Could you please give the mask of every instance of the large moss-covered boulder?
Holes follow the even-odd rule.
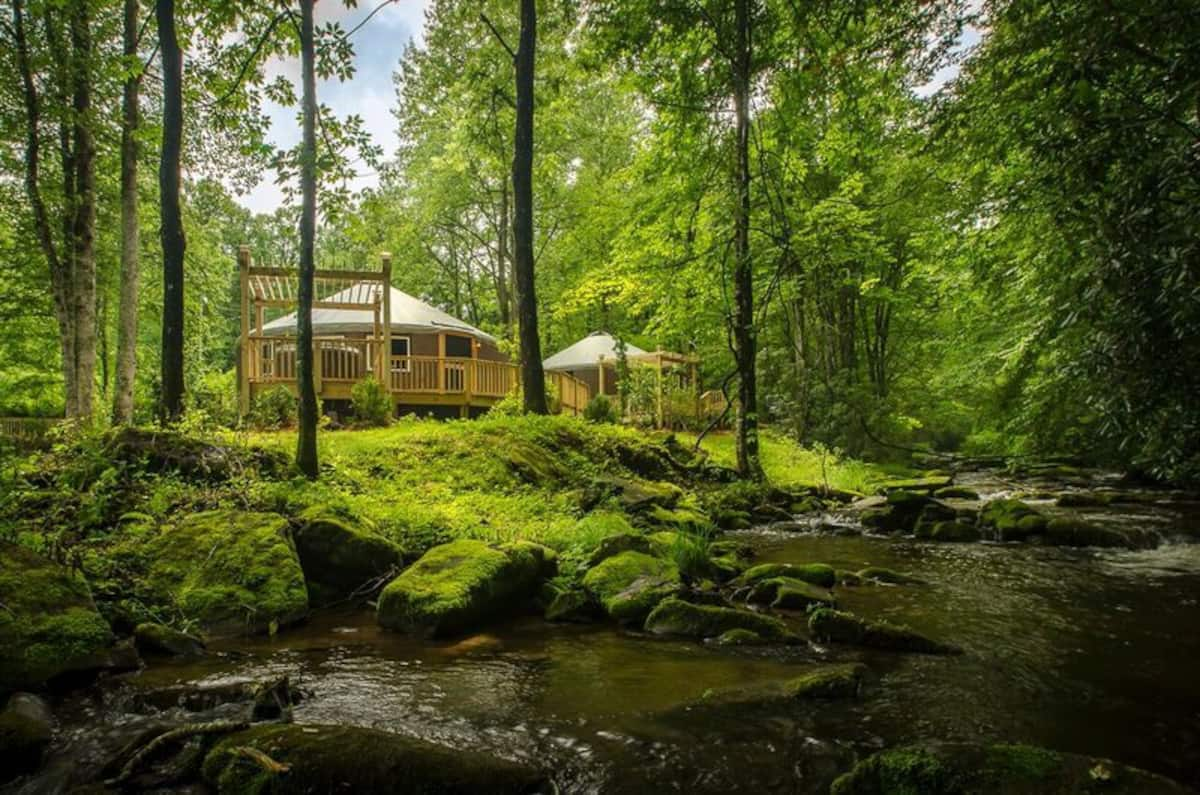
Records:
[[[789,577],[776,577],[758,581],[752,587],[747,600],[758,604],[767,604],[777,609],[796,610],[805,610],[811,605],[831,607],[835,605],[834,596],[829,590],[802,580]]]
[[[499,548],[477,540],[465,539],[434,547],[385,587],[378,600],[377,621],[385,628],[437,637],[458,634],[476,628],[490,618],[517,611],[534,593],[553,559],[553,553],[533,544],[521,543]]]
[[[585,588],[601,605],[609,616],[619,621],[629,623],[641,623],[659,602],[677,593],[681,586],[680,573],[672,562],[663,558],[636,551],[627,551],[607,559],[587,572],[582,581]]]
[[[400,567],[403,556],[402,550],[389,540],[365,528],[339,518],[324,510],[314,509],[301,516],[301,523],[294,533],[296,551],[308,586],[310,601],[314,604],[324,604],[356,596],[370,596],[381,584],[379,580]]]
[[[0,694],[13,690],[38,687],[62,675],[106,666],[113,637],[108,624],[97,611],[86,583],[63,567],[21,546],[0,541],[0,690]]]
[[[648,616],[645,622],[645,630],[651,634],[687,637],[702,639],[718,637],[734,629],[750,630],[765,639],[777,642],[795,642],[797,638],[782,621],[773,617],[726,607],[693,604],[677,598],[671,598],[661,601]]]
[[[1110,793],[1114,795],[1180,795],[1190,791],[1163,777],[1111,761],[1021,745],[934,744],[891,749],[869,756],[832,784],[831,795],[891,795],[905,793],[936,795],[1040,795],[1044,793]]]
[[[895,492],[900,491],[929,494],[952,485],[953,477],[948,475],[936,474],[931,474],[926,476],[911,478],[899,478],[886,481],[879,486],[879,491],[890,495]]]
[[[1046,518],[1040,511],[1017,499],[996,499],[986,503],[980,511],[979,522],[982,527],[990,529],[998,541],[1022,541],[1033,535],[1040,534],[1046,527]]]
[[[907,628],[880,621],[869,621],[847,612],[823,608],[814,611],[809,618],[809,629],[814,639],[823,642],[832,642],[898,651],[903,651],[933,654],[960,654],[961,649],[953,645],[936,641]]]
[[[437,793],[441,795],[465,795],[485,792],[499,795],[552,792],[544,774],[529,766],[508,761],[460,747],[450,748],[386,731],[346,726],[262,725],[226,736],[207,755],[203,764],[203,779],[221,795],[309,795],[340,792],[372,793]]]
[[[148,587],[162,600],[211,635],[260,633],[304,620],[309,609],[305,578],[291,539],[288,521],[277,514],[224,510],[196,513],[171,526],[165,527],[149,542],[147,555],[150,565],[146,578]]]
[[[735,582],[739,585],[753,585],[762,580],[785,577],[803,581],[825,588],[832,588],[837,582],[837,571],[831,566],[819,563],[803,564],[781,563],[765,563],[748,568]]]

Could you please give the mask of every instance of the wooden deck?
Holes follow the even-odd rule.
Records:
[[[316,337],[314,341],[314,381],[318,395],[322,400],[350,400],[353,384],[371,377],[387,385],[396,406],[457,406],[465,416],[471,408],[488,408],[512,392],[520,382],[519,366],[508,362],[461,357],[431,356],[390,356],[385,366],[383,358],[384,342],[381,338],[356,339],[339,337]],[[252,335],[246,360],[251,398],[269,388],[281,384],[296,389],[295,337]],[[558,396],[559,410],[564,413],[580,414],[591,399],[590,390],[586,383],[567,374],[546,372],[547,382]],[[386,367],[387,378],[378,378]]]

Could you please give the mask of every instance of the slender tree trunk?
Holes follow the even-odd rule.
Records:
[[[534,271],[532,188],[532,168],[534,145],[534,87],[536,28],[536,0],[520,0],[520,37],[515,60],[516,72],[516,116],[513,165],[514,225],[514,261],[518,306],[519,335],[524,408],[529,413],[548,414],[539,337]]]
[[[139,95],[141,74],[127,77],[123,87],[122,107],[120,200],[121,214],[121,259],[115,394],[113,408],[113,424],[129,424],[133,416],[133,388],[136,375],[137,303],[139,288],[139,237],[137,169],[139,149],[136,136],[139,125]],[[128,66],[138,58],[138,0],[124,0],[123,52]]]
[[[751,63],[751,37],[750,0],[735,0],[736,45],[734,54],[733,87],[736,122],[736,199],[734,217],[735,226],[733,279],[734,285],[734,351],[739,380],[736,426],[736,454],[737,470],[744,476],[762,478],[757,431],[756,346],[753,305],[753,273],[750,239],[750,188],[751,182],[749,148],[750,113],[749,106]]]
[[[64,400],[66,417],[73,417],[76,413],[75,361],[74,348],[75,335],[72,310],[73,302],[70,295],[71,277],[68,257],[60,255],[55,242],[49,215],[40,190],[40,103],[30,61],[23,0],[13,0],[13,32],[17,65],[21,75],[26,122],[25,187],[32,214],[39,245],[47,261],[56,319],[58,324],[61,353],[61,367],[64,379]]]
[[[78,2],[71,11],[70,32],[73,61],[73,134],[75,149],[75,180],[77,199],[73,221],[75,326],[77,409],[80,417],[90,418],[93,412],[97,345],[95,239],[96,207],[95,172],[96,149],[92,129],[91,69],[92,53],[89,2]]]
[[[176,420],[183,412],[184,382],[184,258],[186,246],[180,205],[182,130],[182,55],[175,32],[175,0],[157,0],[156,7],[163,90],[163,128],[159,175],[160,199],[160,234],[163,253],[163,312],[161,372],[162,380],[161,413],[165,420]]]
[[[498,233],[498,258],[496,272],[496,284],[500,324],[511,332],[512,317],[508,273],[510,259],[509,246],[510,215],[509,208],[510,198],[509,193],[508,178],[504,177],[502,181]]]
[[[301,47],[303,92],[302,101],[303,133],[301,159],[301,174],[302,202],[300,220],[300,240],[296,371],[299,391],[299,428],[296,459],[298,467],[307,477],[315,479],[319,472],[318,454],[316,442],[318,405],[313,378],[314,354],[313,347],[312,308],[314,292],[316,201],[316,139],[315,135],[316,103],[313,7],[315,0],[301,0]]]

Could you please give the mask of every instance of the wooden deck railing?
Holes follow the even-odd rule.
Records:
[[[519,367],[513,363],[470,358],[426,356],[388,356],[388,377],[378,378],[381,361],[382,341],[377,339],[351,339],[319,337],[315,338],[314,377],[319,394],[323,383],[353,383],[372,376],[385,383],[393,394],[460,395],[466,404],[477,398],[497,400],[514,391],[520,380]],[[260,384],[291,383],[296,380],[295,337],[250,336],[249,381]],[[547,382],[556,388],[562,412],[580,413],[590,400],[590,390],[587,384],[565,373],[546,372]]]

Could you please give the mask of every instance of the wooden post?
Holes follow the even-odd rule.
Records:
[[[323,365],[321,353],[321,341],[318,337],[313,340],[313,381],[314,389],[319,399],[322,390]]]
[[[605,377],[604,356],[600,355],[598,358],[598,394],[605,395]]]
[[[249,284],[250,250],[247,245],[241,245],[238,250],[237,259],[239,269],[241,332],[239,387],[239,414],[242,418],[250,411],[250,354],[251,344],[249,338],[250,325],[249,312]]]
[[[660,351],[656,358],[656,387],[656,402],[657,424],[659,428],[664,427],[663,386],[662,365],[662,355]]]
[[[445,369],[446,365],[445,356],[445,333],[439,333],[437,339],[438,339],[437,362],[437,388],[439,393],[445,393]]]
[[[379,377],[380,383],[390,392],[392,387],[391,382],[391,365],[392,357],[391,330],[391,300],[390,296],[392,268],[392,253],[384,251],[381,255],[383,275],[382,311],[383,315],[382,324],[382,351],[380,357],[382,365]]]

